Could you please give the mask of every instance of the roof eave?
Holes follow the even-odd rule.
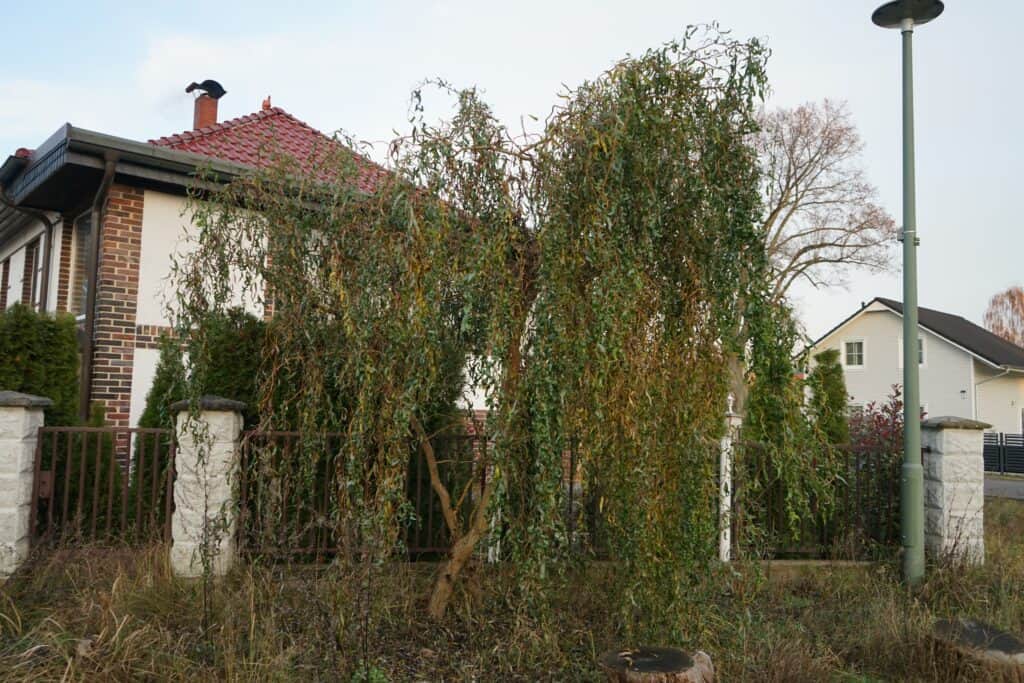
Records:
[[[117,162],[116,172],[122,176],[133,177],[187,188],[196,184],[196,176],[202,173],[209,173],[214,184],[228,181],[242,174],[253,171],[249,167],[198,154],[176,150],[80,128],[65,124],[52,135],[34,152],[31,160],[20,157],[9,157],[0,169],[0,183],[7,191],[14,204],[19,204],[34,190],[68,164],[101,168],[107,159]]]

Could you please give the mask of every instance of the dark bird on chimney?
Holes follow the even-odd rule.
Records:
[[[219,99],[227,92],[216,80],[208,79],[200,83],[192,82],[186,87],[185,92],[190,93],[197,89],[203,91],[213,99]]]

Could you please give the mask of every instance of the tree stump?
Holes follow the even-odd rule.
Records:
[[[1003,667],[1014,670],[1019,674],[1024,674],[1024,641],[1014,635],[998,629],[985,623],[967,619],[957,619],[949,620],[941,619],[934,624],[933,636],[937,642],[981,663]]]
[[[715,683],[714,669],[710,657],[702,651],[697,651],[692,657],[678,648],[652,647],[639,647],[641,648],[605,652],[598,662],[611,683]]]

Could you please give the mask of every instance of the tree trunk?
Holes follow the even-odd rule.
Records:
[[[730,393],[733,397],[732,412],[739,415],[745,415],[745,412],[749,391],[746,374],[746,365],[744,360],[741,355],[734,352],[729,352],[727,359],[727,365],[729,376]]]
[[[493,486],[493,478],[485,486],[473,515],[473,523],[464,535],[457,539],[452,548],[451,555],[435,583],[428,605],[428,613],[435,619],[442,619],[452,595],[455,582],[461,572],[472,557],[476,544],[486,531],[487,527],[486,511]]]

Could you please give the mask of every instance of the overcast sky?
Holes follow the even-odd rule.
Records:
[[[342,129],[363,140],[385,141],[406,123],[409,90],[426,77],[440,76],[459,86],[478,85],[505,122],[515,126],[524,114],[545,115],[563,87],[596,75],[619,58],[681,35],[687,24],[716,21],[739,37],[765,37],[773,53],[768,69],[773,92],[768,106],[790,106],[827,97],[847,101],[866,144],[864,164],[884,206],[900,221],[900,33],[875,28],[868,19],[877,2],[856,0],[743,0],[591,2],[559,1],[504,3],[440,1],[400,2],[198,2],[178,0],[159,10],[118,2],[18,2],[4,7],[6,68],[0,73],[0,155],[38,145],[64,122],[124,137],[147,139],[191,128],[192,102],[182,89],[189,81],[215,78],[229,91],[221,102],[221,119],[256,111],[264,97],[323,131]],[[1024,23],[1024,4],[1008,0],[948,0],[945,15],[915,33],[920,304],[979,320],[992,293],[1023,281],[1024,234],[1014,202],[1021,194],[1018,166],[1024,151],[1019,117],[1022,85],[1019,29]],[[902,298],[898,273],[880,276],[855,275],[848,290],[800,288],[795,302],[810,334],[819,334],[875,295]]]

